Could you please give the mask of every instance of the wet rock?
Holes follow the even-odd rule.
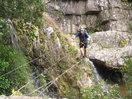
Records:
[[[57,37],[55,40],[56,49],[57,48],[59,48],[60,50],[61,46],[60,39]]]
[[[54,31],[53,27],[48,27],[46,30],[47,35],[49,38],[51,34],[55,32]]]
[[[86,72],[84,73],[83,74],[83,75],[81,79],[77,81],[77,85],[81,87],[88,86],[92,86],[93,83],[89,76],[89,74],[88,76]]]

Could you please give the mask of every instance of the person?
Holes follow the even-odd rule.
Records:
[[[75,34],[75,37],[79,37],[80,43],[79,43],[81,55],[84,57],[82,58],[87,57],[86,54],[86,50],[88,43],[89,33],[84,29],[86,28],[81,27],[80,28],[77,34]]]

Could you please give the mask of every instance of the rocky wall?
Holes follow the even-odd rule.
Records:
[[[125,31],[129,31],[129,22],[132,18],[132,13],[131,6],[132,4],[130,3],[121,2],[120,0],[51,0],[49,3],[48,0],[47,0],[47,4],[46,8],[48,13],[50,13],[53,18],[56,19],[56,20],[61,28],[63,30],[67,33],[75,33],[80,25],[83,25],[88,28],[91,33],[91,29],[93,29],[93,32],[97,31],[108,30]],[[58,13],[61,13],[61,15],[58,15]],[[98,29],[96,28],[101,27]]]

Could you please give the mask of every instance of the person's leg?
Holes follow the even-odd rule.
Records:
[[[84,52],[83,48],[80,48],[81,56],[84,56]]]
[[[83,48],[84,44],[80,43],[80,50],[81,56],[84,56],[84,52]]]
[[[88,56],[86,54],[88,53],[86,51],[87,47],[87,43],[85,43],[84,48],[84,57]]]
[[[84,48],[84,57],[86,57],[86,48]]]

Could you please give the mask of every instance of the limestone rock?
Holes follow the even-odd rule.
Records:
[[[89,55],[90,59],[98,60],[99,61],[104,63],[105,65],[106,66],[110,68],[115,68],[120,69],[122,65],[123,66],[124,65],[124,61],[123,58],[128,57],[132,57],[132,46],[126,46],[128,47],[118,48],[104,49],[96,51],[92,50],[89,52]]]
[[[50,36],[54,31],[53,27],[48,27],[46,30],[47,36],[50,37]]]
[[[98,0],[88,0],[86,6],[86,13],[89,14],[98,14],[101,10],[98,4]]]
[[[57,48],[59,48],[60,50],[61,46],[60,39],[57,37],[55,40],[56,49]]]
[[[119,0],[65,0],[51,0],[51,2],[46,5],[46,8],[47,10],[53,18],[57,20],[56,21],[61,28],[61,29],[67,33],[76,33],[77,29],[78,29],[80,24],[84,24],[89,28],[95,29],[96,30],[98,22],[99,24],[100,30],[110,30],[125,31],[129,31],[129,26],[128,22],[132,17],[131,4],[123,2],[122,2]],[[57,14],[51,14],[51,13],[55,11],[57,13],[61,13],[61,15]]]
[[[77,15],[85,14],[86,10],[85,12],[85,2],[84,1],[81,1],[77,2],[66,2],[68,3],[64,6],[66,6],[65,10],[63,10],[65,14],[69,14],[72,15],[70,14]]]
[[[123,59],[123,58],[128,57],[132,57],[132,41],[131,37],[132,37],[131,35],[125,32],[111,31],[107,31],[103,32],[96,32],[96,33],[92,35],[93,41],[95,43],[93,43],[89,46],[88,53],[89,58],[92,59],[99,61],[104,63],[106,67],[113,68],[117,68],[117,69],[121,68],[124,64],[125,63]],[[122,42],[127,43],[123,46],[121,46],[120,43]]]
[[[131,41],[132,35],[131,34],[126,32],[112,31],[105,31],[103,32],[97,32],[92,35],[91,34],[93,41],[93,42],[97,43],[103,47],[109,47],[109,48],[121,46],[121,44],[119,43],[124,42],[125,43],[124,46],[127,45],[125,46],[130,45],[132,44],[132,39]]]

